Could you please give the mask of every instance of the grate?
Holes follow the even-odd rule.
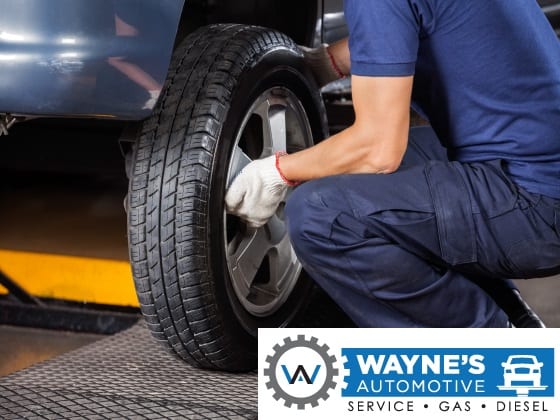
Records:
[[[0,419],[59,419],[63,418],[98,419],[157,419],[166,418],[189,419],[248,419],[257,418],[257,373],[237,374],[201,370],[192,367],[164,351],[153,339],[142,321],[129,329],[84,347],[0,379]]]

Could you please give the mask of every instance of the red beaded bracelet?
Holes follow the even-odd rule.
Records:
[[[291,187],[296,186],[300,184],[300,182],[288,180],[284,175],[281,170],[279,166],[279,160],[280,156],[287,155],[287,153],[282,151],[277,151],[275,154],[275,166],[281,178],[284,183]]]

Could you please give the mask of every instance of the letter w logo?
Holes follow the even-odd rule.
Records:
[[[320,368],[320,365],[316,365],[315,369],[310,377],[305,369],[302,365],[298,365],[298,366],[293,375],[291,375],[286,365],[281,365],[282,369],[287,381],[291,384],[293,384],[297,381],[303,381],[305,380],[307,384],[313,384],[316,378]]]

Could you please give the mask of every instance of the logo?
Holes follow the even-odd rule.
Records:
[[[539,397],[554,396],[554,349],[550,348],[535,349],[463,348],[448,349],[444,348],[342,348],[342,361],[345,369],[343,373],[346,386],[342,391],[342,397],[484,397],[525,396]]]
[[[268,365],[264,370],[264,375],[268,380],[266,387],[274,392],[273,397],[277,401],[283,398],[285,406],[290,407],[295,404],[299,410],[303,410],[308,403],[314,408],[319,404],[319,400],[325,400],[329,398],[328,391],[336,386],[334,379],[338,374],[338,369],[335,368],[336,358],[329,354],[329,347],[325,344],[319,345],[317,338],[312,337],[307,341],[303,335],[298,335],[296,341],[286,337],[282,345],[277,344],[273,347],[274,353],[266,358]]]
[[[524,418],[534,420],[560,420],[560,393],[556,391],[560,383],[560,346],[558,340],[558,330],[544,329],[525,330],[464,328],[460,329],[352,329],[325,328],[299,329],[261,328],[258,337],[259,368],[258,373],[258,416],[267,420],[345,418],[401,419],[405,418],[439,420],[493,418],[500,420]]]
[[[502,362],[501,365],[504,369],[503,374],[504,385],[498,386],[498,390],[506,391],[511,390],[516,392],[517,396],[528,396],[530,391],[540,391],[544,390],[548,387],[541,385],[541,369],[543,366],[543,362],[540,362],[535,355],[510,355],[505,362]]]

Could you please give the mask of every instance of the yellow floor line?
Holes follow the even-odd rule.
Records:
[[[138,306],[129,263],[125,261],[121,261],[47,254],[4,250],[0,250],[0,271],[29,293],[39,297],[60,299],[83,302],[113,305],[132,306]],[[0,287],[0,293],[7,291]]]

